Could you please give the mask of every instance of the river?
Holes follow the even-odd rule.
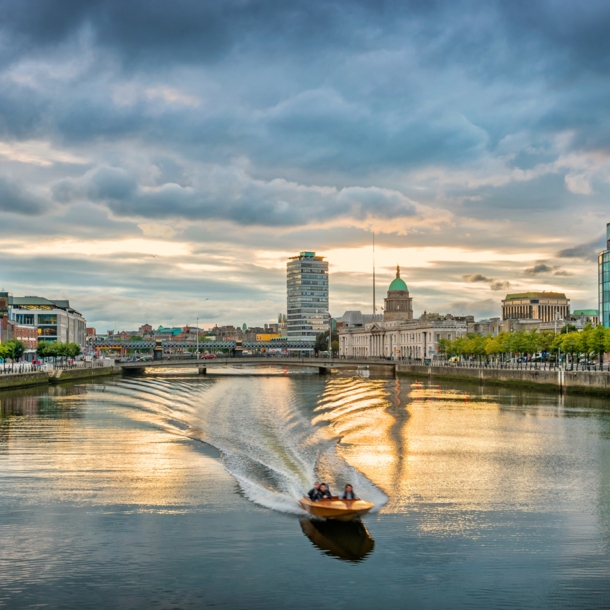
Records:
[[[608,608],[610,604],[610,403],[604,399],[452,383],[430,384],[408,379],[371,379],[287,371],[271,367],[251,376],[232,368],[227,376],[164,375],[0,393],[0,607],[13,608],[363,608]],[[314,479],[325,480],[334,492],[351,482],[360,496],[376,503],[376,509],[359,524],[316,523],[306,519],[296,502]]]

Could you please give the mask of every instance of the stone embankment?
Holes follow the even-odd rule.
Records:
[[[399,364],[396,368],[397,375],[428,377],[478,382],[482,384],[499,385],[512,385],[524,387],[534,387],[542,389],[551,389],[568,393],[585,393],[610,395],[610,372],[590,371],[507,369],[455,367],[445,367],[403,364]]]
[[[12,374],[0,375],[0,391],[5,390],[37,386],[98,378],[121,374],[121,369],[118,367],[110,366],[106,367],[80,368],[61,370],[56,370],[49,372],[34,372],[18,374]]]

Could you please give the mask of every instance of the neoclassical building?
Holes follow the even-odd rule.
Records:
[[[413,359],[417,360],[432,359],[438,356],[438,341],[443,338],[453,340],[460,336],[465,336],[467,331],[467,323],[473,321],[472,316],[458,318],[450,315],[443,316],[424,312],[419,318],[413,319],[412,298],[409,293],[408,286],[400,276],[400,267],[397,266],[396,278],[391,282],[386,296],[383,316],[364,315],[358,311],[347,311],[338,322],[339,348],[340,356],[351,357],[381,357],[399,359]]]

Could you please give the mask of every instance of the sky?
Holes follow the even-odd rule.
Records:
[[[597,252],[604,248],[605,223],[610,222],[610,3],[605,1],[531,0],[405,0],[395,1],[275,0],[0,0],[0,287],[18,296],[66,297],[98,331],[135,329],[141,324],[263,324],[286,310],[286,260],[301,251],[316,251],[330,262],[330,308],[335,317],[350,309],[372,312],[372,237],[375,232],[378,304],[399,265],[410,290],[416,317],[424,311],[497,317],[506,293],[533,290],[563,291],[574,308],[596,308]]]

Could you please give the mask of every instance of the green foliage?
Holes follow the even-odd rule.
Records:
[[[548,352],[556,354],[560,351],[569,354],[574,357],[580,354],[589,358],[593,354],[601,356],[604,352],[610,352],[610,330],[602,326],[593,327],[589,324],[580,332],[575,330],[567,331],[568,325],[563,328],[560,334],[556,335],[553,331],[523,330],[515,332],[501,332],[496,337],[470,334],[465,337],[459,337],[454,340],[443,339],[439,340],[438,345],[439,352],[445,354],[447,358],[454,356],[480,358],[484,356],[489,357],[503,355],[508,357],[517,356],[531,356],[539,352]]]
[[[328,345],[329,331],[317,334],[314,347],[314,351],[316,354],[322,351],[323,352],[328,350]],[[336,341],[338,346],[338,336],[337,332],[332,332],[331,344]],[[337,346],[337,352],[338,348]]]
[[[81,348],[79,344],[75,343],[40,342],[39,343],[37,349],[37,355],[42,358],[46,357],[49,358],[73,358],[77,356],[81,353]]]
[[[26,350],[26,346],[22,341],[18,340],[13,340],[0,344],[0,358],[7,359],[15,361],[21,359]]]
[[[131,337],[130,336],[130,341],[141,341],[143,340],[141,336],[135,335]]]

